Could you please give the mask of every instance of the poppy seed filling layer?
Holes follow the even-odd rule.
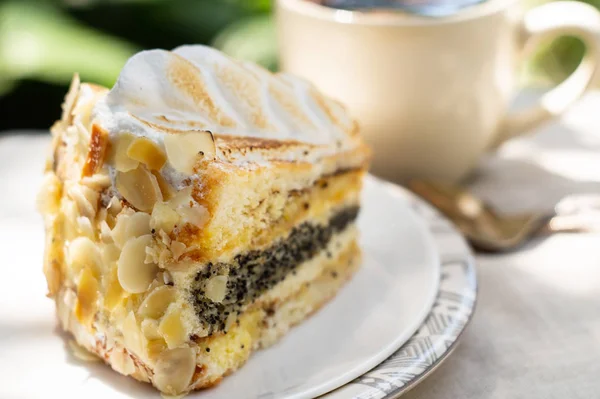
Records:
[[[351,206],[341,210],[332,216],[327,224],[323,225],[305,222],[293,228],[287,238],[278,241],[268,248],[260,251],[254,250],[236,256],[231,263],[208,263],[205,268],[195,276],[195,281],[191,289],[191,301],[194,305],[196,313],[202,325],[209,330],[209,334],[224,331],[235,321],[245,305],[249,304],[265,292],[283,280],[289,273],[293,273],[299,265],[313,257],[327,246],[333,235],[342,231],[357,218],[359,206]],[[227,276],[224,298],[219,302],[213,301],[205,295],[207,281],[216,276]]]

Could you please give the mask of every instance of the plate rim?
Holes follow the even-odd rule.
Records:
[[[392,195],[405,202],[424,222],[435,243],[440,261],[441,277],[433,306],[415,334],[387,359],[366,373],[347,384],[322,396],[322,399],[351,397],[357,399],[396,399],[410,390],[424,380],[448,358],[456,348],[465,330],[472,320],[477,303],[478,293],[478,283],[474,255],[464,238],[450,221],[422,198],[402,187],[369,174],[366,178],[385,187]],[[453,277],[461,277],[465,280],[457,287],[460,291],[459,297],[452,299],[462,305],[455,308],[450,308],[443,312],[435,309],[445,304],[440,295],[451,286],[448,278],[444,278],[444,272],[449,273],[452,265],[462,265],[459,269],[452,268]],[[427,325],[430,320],[434,320],[440,312],[452,316],[452,322],[445,325],[441,331],[430,331]],[[412,360],[406,357],[409,352],[415,353],[415,349],[424,341],[430,341],[425,351],[416,350],[417,358]],[[459,244],[459,251],[451,250],[449,245],[440,245],[449,238]],[[410,371],[419,363],[424,364],[417,372]],[[399,361],[406,361],[405,365],[393,365]],[[380,378],[385,374],[387,378]]]

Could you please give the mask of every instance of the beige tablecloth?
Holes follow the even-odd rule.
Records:
[[[478,255],[479,297],[476,313],[454,354],[423,382],[403,397],[407,399],[476,398],[528,398],[553,399],[600,398],[600,234],[562,234],[534,241],[521,250],[507,255]],[[486,160],[471,182],[473,189],[501,209],[513,212],[530,209],[549,209],[566,194],[600,192],[600,92],[586,98],[559,121],[544,128],[532,137],[515,140],[504,146],[496,156]],[[1,197],[0,220],[5,223],[39,222],[39,216],[30,212],[40,182],[28,180],[33,176],[41,177],[42,162],[38,154],[44,153],[47,140],[39,136],[25,136],[20,132],[16,135],[0,136],[0,174],[3,192]],[[530,102],[532,96],[524,96],[522,102]]]
[[[600,398],[600,234],[559,234],[532,242],[518,252],[502,255],[478,255],[479,300],[474,317],[455,353],[428,378],[403,397],[407,399],[476,398],[584,399]],[[559,121],[546,126],[530,137],[514,140],[504,146],[496,155],[485,161],[470,183],[475,192],[506,212],[516,212],[524,210],[551,209],[560,199],[569,194],[600,193],[600,93],[593,93],[585,98]],[[522,102],[530,103],[533,95],[521,97]]]

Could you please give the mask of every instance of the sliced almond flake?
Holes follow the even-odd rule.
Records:
[[[170,247],[173,257],[173,258],[176,262],[185,252],[187,248],[185,244],[181,242],[173,240],[171,243]]]
[[[79,216],[78,208],[74,201],[70,200],[72,199],[63,198],[60,209],[60,214],[62,214],[64,222],[64,228],[65,238],[68,239],[77,237],[77,228],[76,221]]]
[[[125,375],[131,375],[136,371],[135,364],[129,355],[124,350],[113,349],[110,354],[110,361],[112,366],[119,372]]]
[[[151,170],[151,172],[155,177],[156,179],[162,194],[165,201],[167,201],[173,197],[176,193],[175,189],[170,185],[160,172],[155,170]]]
[[[42,187],[37,196],[36,201],[37,208],[41,213],[48,214],[55,214],[59,211],[62,188],[62,183],[55,174],[51,172],[46,172],[44,176]]]
[[[69,347],[73,356],[80,360],[88,362],[96,362],[101,361],[99,357],[85,348],[79,345],[76,341],[71,339],[68,342]]]
[[[228,277],[223,275],[219,275],[211,277],[206,283],[205,290],[205,296],[209,299],[214,302],[220,303],[224,299],[226,292]]]
[[[182,218],[182,222],[191,224],[197,227],[202,227],[207,221],[209,217],[209,213],[205,207],[197,203],[192,196],[192,187],[186,187],[181,190],[172,198],[168,201],[168,205],[178,213]]]
[[[168,205],[162,202],[157,202],[154,206],[152,213],[152,217],[150,223],[151,227],[156,230],[163,230],[170,233],[179,222],[181,218],[179,214]]]
[[[167,134],[164,139],[164,143],[168,159],[173,168],[182,173],[189,175],[193,174],[195,165],[200,159],[205,158],[210,159],[215,157],[216,149],[214,138],[211,132],[207,131],[195,131],[195,132],[172,134]]]
[[[112,241],[111,229],[110,228],[105,220],[101,220],[99,224],[100,228],[100,236],[101,240],[105,243],[111,243]]]
[[[159,265],[165,265],[171,262],[172,260],[172,255],[169,249],[167,248],[162,248],[164,249],[160,251],[159,258]]]
[[[124,321],[122,327],[122,331],[126,348],[129,351],[140,357],[145,357],[145,349],[147,342],[138,325],[134,312],[130,311]]]
[[[78,135],[78,141],[81,143],[88,143],[88,140],[89,142],[91,136],[91,132],[87,129],[85,127],[80,121],[74,119],[73,123]]]
[[[93,208],[95,213],[97,210],[99,198],[99,193],[95,190],[86,186],[82,185],[78,185],[81,190],[81,191],[90,204],[92,204]]]
[[[151,232],[150,224],[151,216],[147,213],[141,212],[137,212],[132,215],[128,218],[127,232],[128,238],[133,238],[152,233]]]
[[[118,172],[116,176],[116,187],[119,192],[131,205],[140,210],[146,212],[151,212],[154,205],[157,201],[162,201],[162,195],[156,179],[145,167],[139,166],[138,168],[125,172]]]
[[[97,277],[100,275],[102,266],[102,259],[100,251],[92,239],[80,236],[70,242],[66,252],[66,263],[69,268],[76,272],[78,272],[84,268],[88,267],[92,271],[94,276]]]
[[[94,218],[96,211],[96,204],[94,204],[88,199],[89,193],[84,193],[85,187],[75,184],[70,184],[67,189],[67,193],[70,198],[74,201],[77,206],[79,213],[89,218]],[[88,196],[85,195],[88,194]]]
[[[113,264],[117,262],[119,258],[120,254],[120,249],[116,245],[112,243],[107,243],[109,244],[102,245],[100,250],[101,254],[102,263],[104,268],[112,268]]]
[[[149,246],[145,248],[145,254],[144,263],[154,263],[159,264],[160,255],[156,247],[154,247]]]
[[[107,208],[113,216],[115,216],[120,213],[123,207],[120,200],[116,196],[112,196],[110,200],[108,205]]]
[[[106,223],[108,216],[108,212],[105,207],[101,207],[98,211],[96,217],[96,222],[99,223],[102,221],[105,221]]]
[[[138,168],[139,162],[131,158],[127,154],[127,150],[130,144],[135,140],[135,136],[128,133],[124,133],[120,135],[112,142],[109,161],[115,168],[118,172],[126,172]]]
[[[96,191],[101,191],[111,186],[111,181],[110,177],[105,169],[103,169],[98,172],[90,176],[86,176],[81,179],[81,183],[86,186]]]
[[[189,385],[192,379],[196,366],[196,353],[192,348],[186,347],[166,350],[160,354],[156,362],[153,379],[153,383],[160,391],[169,395],[177,395],[182,393],[189,389]]]
[[[104,305],[106,309],[113,312],[116,310],[117,312],[123,310],[123,306],[118,306],[127,295],[121,286],[118,280],[117,272],[117,267],[111,265],[110,269],[106,275],[105,273],[103,284],[105,288],[104,299]]]
[[[144,319],[141,324],[141,330],[145,337],[149,340],[162,339],[162,338],[158,330],[158,326],[159,324],[157,320],[151,319]]]
[[[114,228],[111,231],[111,236],[116,245],[118,245],[121,249],[125,245],[128,239],[130,238],[128,228],[131,215],[123,213],[117,216]]]
[[[182,314],[182,310],[174,305],[169,307],[167,311],[161,319],[159,326],[159,331],[166,343],[169,349],[178,348],[188,340],[189,334],[183,320]]]
[[[151,170],[159,171],[163,167],[167,159],[162,149],[161,149],[151,140],[145,137],[138,137],[133,140],[127,148],[126,155],[130,158],[146,165]]]
[[[64,295],[64,302],[70,310],[73,310],[76,304],[77,297],[75,292],[71,289],[67,288]]]
[[[162,392],[159,394],[161,395],[163,399],[181,399],[188,395],[187,393],[176,395],[169,395]]]
[[[149,293],[141,304],[138,310],[138,313],[141,317],[146,318],[159,319],[165,312],[171,303],[175,301],[176,295],[176,290],[170,286],[159,286]]]
[[[89,267],[85,267],[80,274],[79,281],[77,287],[77,300],[75,308],[75,315],[81,324],[88,326],[90,325],[97,310],[97,303],[99,295],[99,285],[98,281]]]
[[[63,109],[61,120],[66,123],[72,123],[72,113],[80,92],[80,80],[79,76],[76,72],[71,81],[69,89],[65,97],[64,101],[62,105],[62,111]]]
[[[152,238],[151,234],[128,240],[123,248],[118,261],[118,276],[119,282],[125,291],[132,293],[141,293],[146,291],[154,279],[158,271],[157,265],[153,263],[145,263],[146,251],[146,247],[151,246]]]
[[[77,223],[79,231],[80,234],[91,239],[95,239],[94,228],[93,230],[92,224],[89,218],[84,216],[81,216],[77,218]]]
[[[167,233],[163,231],[159,231],[159,233],[158,235],[162,243],[168,247],[169,247],[171,243],[171,239]]]
[[[72,316],[72,313],[70,308],[63,303],[65,302],[61,303],[59,300],[57,303],[57,315],[60,322],[61,327],[65,330],[69,329],[70,320]]]
[[[95,92],[93,97],[88,99],[88,101],[79,101],[77,102],[73,111],[74,120],[78,121],[87,127],[90,127],[91,120],[93,107],[97,102],[97,100],[105,94],[107,89],[97,90],[97,86],[94,90]]]

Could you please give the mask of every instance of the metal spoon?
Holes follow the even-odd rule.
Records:
[[[433,205],[454,222],[459,229],[476,249],[489,252],[501,252],[515,249],[522,245],[535,235],[565,232],[600,231],[600,196],[574,197],[569,197],[559,203],[552,214],[534,213],[518,215],[502,215],[496,212],[488,205],[462,188],[441,183],[421,181],[411,181],[408,185],[409,189],[422,197]]]

